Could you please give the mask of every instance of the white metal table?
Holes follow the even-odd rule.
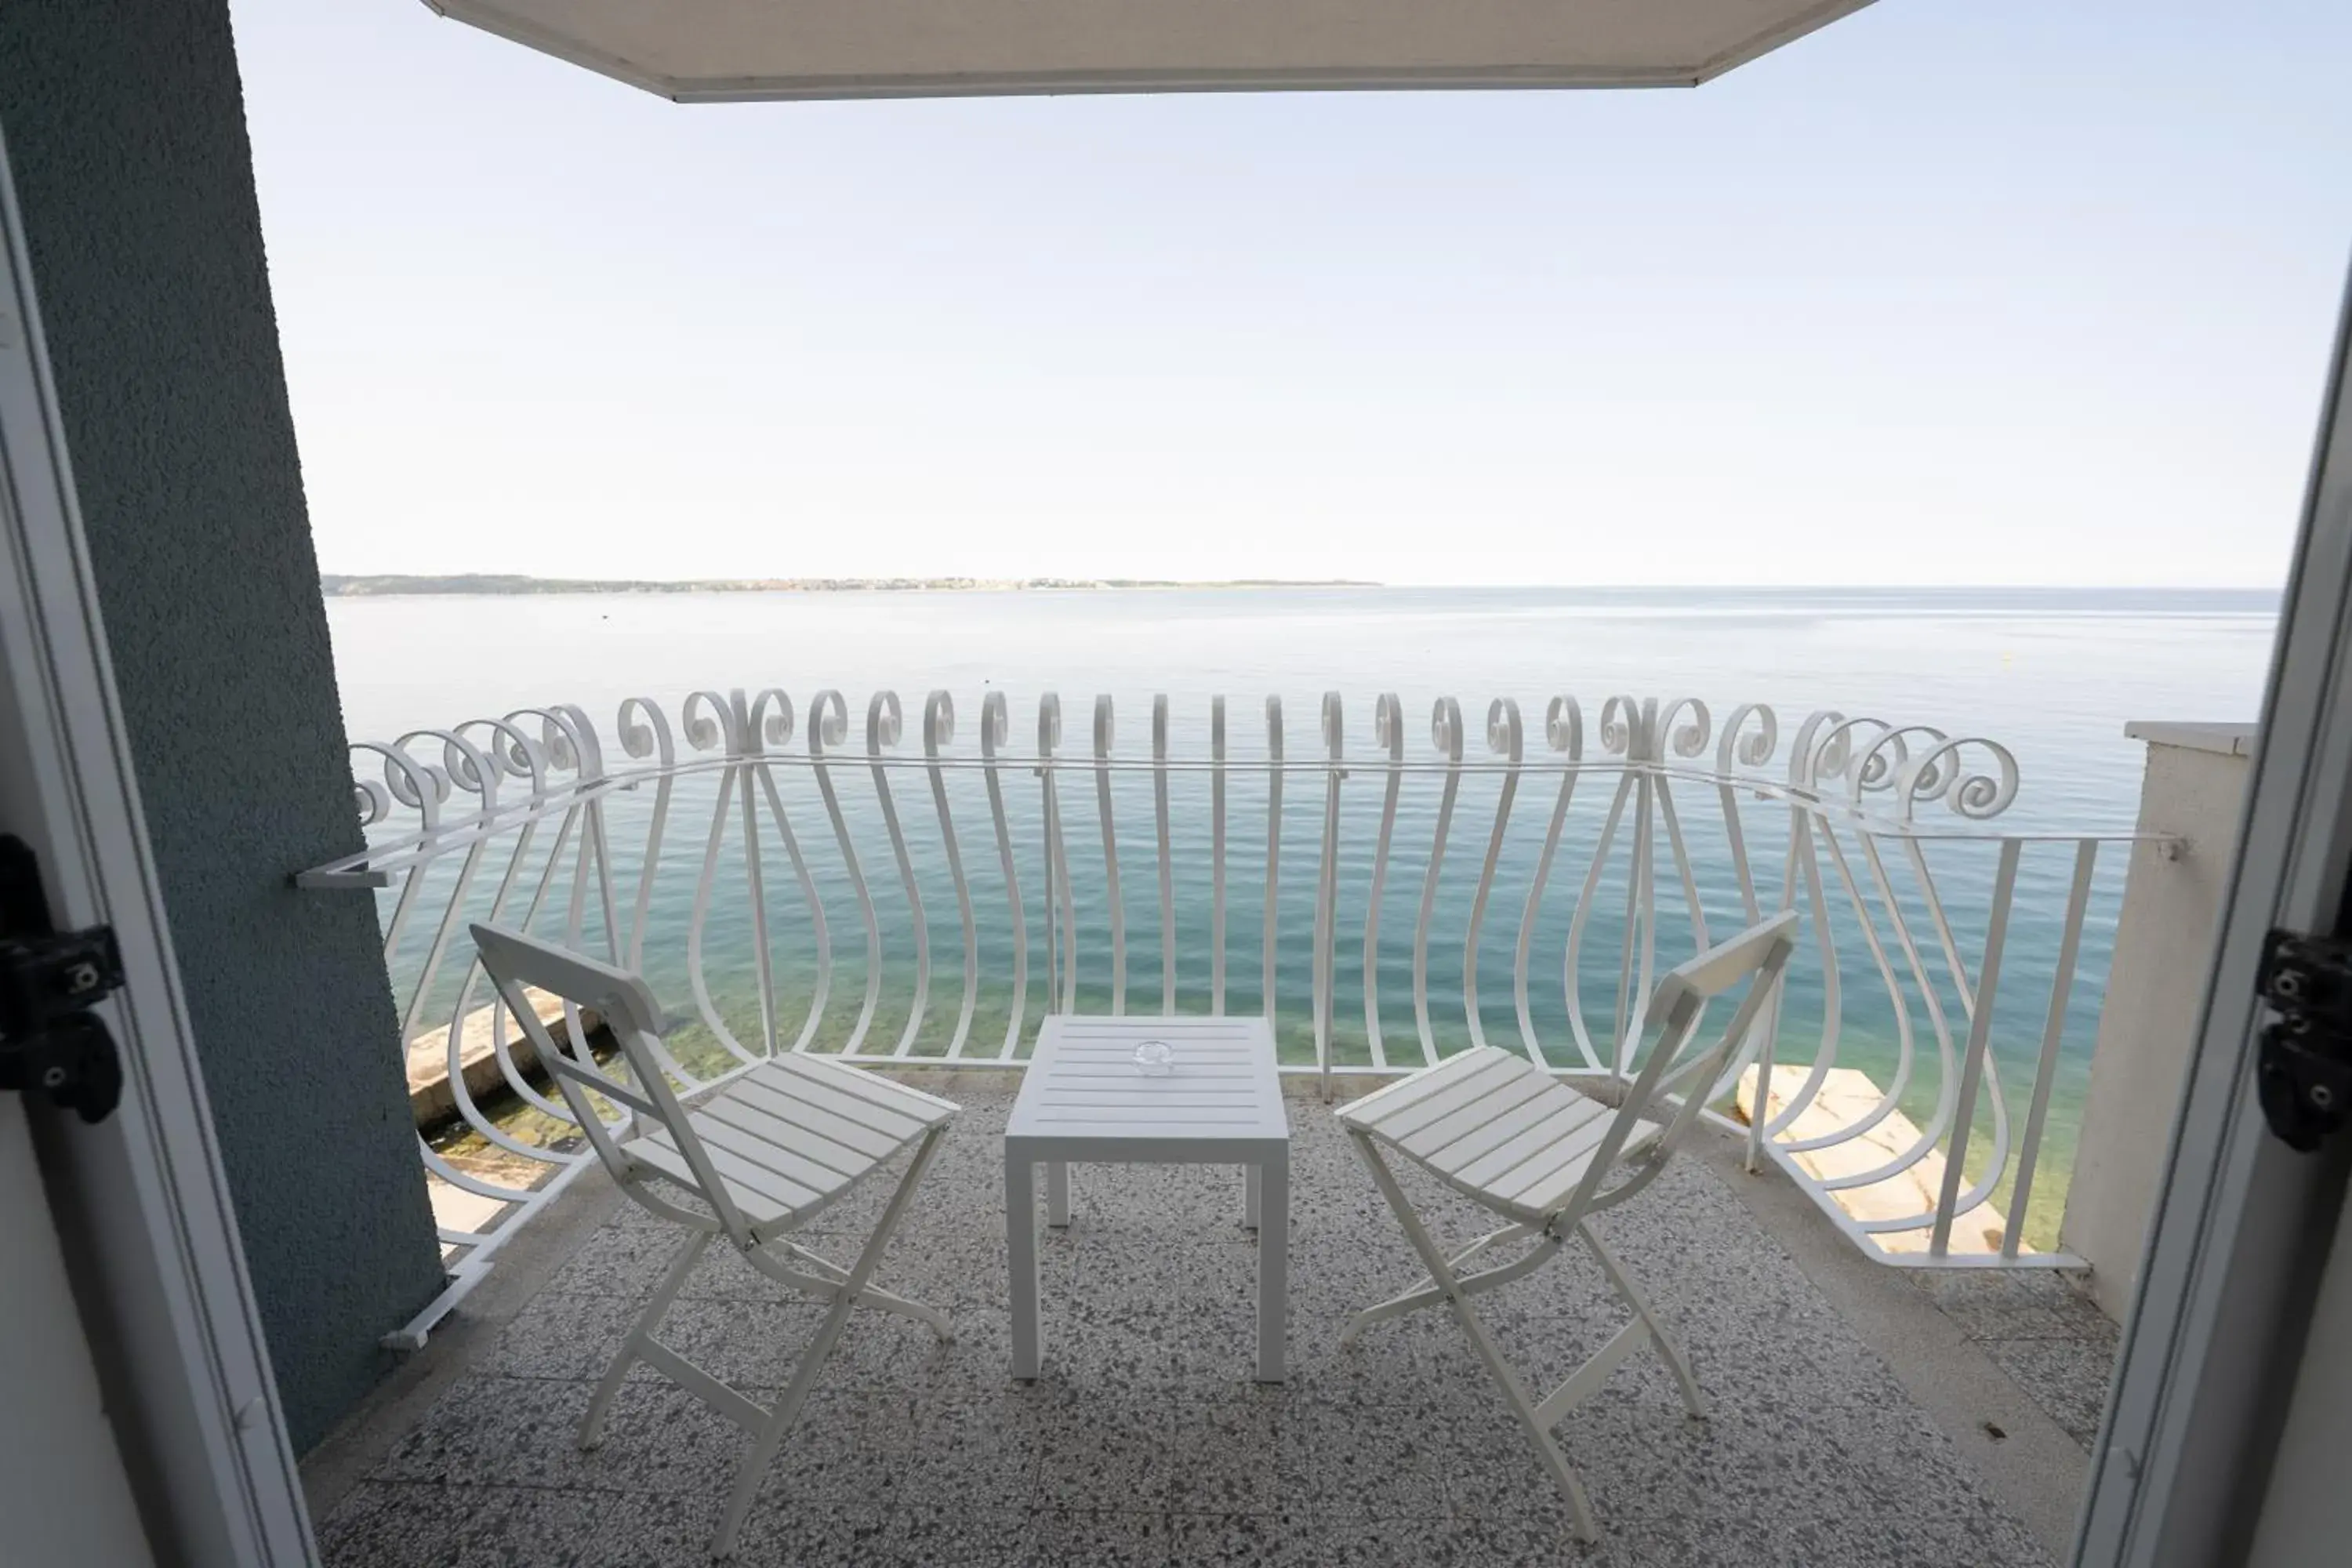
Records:
[[[1289,1139],[1270,1027],[1262,1017],[1097,1017],[1057,1016],[1045,1019],[1009,1121],[1004,1141],[1013,1377],[1035,1379],[1041,1361],[1034,1196],[1034,1166],[1048,1165],[1048,1223],[1069,1224],[1069,1163],[1194,1163],[1241,1165],[1245,1170],[1244,1222],[1256,1228],[1259,1257],[1257,1380],[1279,1383],[1285,1374]],[[1136,1047],[1155,1038],[1173,1047],[1172,1069],[1164,1076],[1145,1076],[1135,1066]]]

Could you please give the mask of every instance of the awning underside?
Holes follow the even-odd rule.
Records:
[[[1693,86],[1867,5],[1868,0],[425,0],[434,10],[680,101],[1035,92],[1513,86]]]

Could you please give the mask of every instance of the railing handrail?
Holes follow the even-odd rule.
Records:
[[[878,752],[826,753],[820,757],[757,750],[688,757],[536,787],[523,795],[387,840],[295,874],[296,885],[312,890],[390,887],[387,876],[409,850],[413,860],[454,852],[485,834],[502,832],[601,796],[635,792],[646,784],[746,767],[798,769],[861,768],[922,773],[957,773],[1178,775],[1229,773],[1236,770],[1303,775],[1559,777],[1637,773],[1704,787],[1730,787],[1760,800],[1815,809],[1880,837],[1967,843],[2028,842],[2179,845],[2182,836],[2132,827],[1968,829],[1904,821],[1816,789],[1769,778],[1625,757],[1505,762],[1393,761],[1378,757],[1311,760],[1265,756],[1143,758],[1121,754],[1077,760],[1053,754],[986,756],[945,754],[918,757]]]

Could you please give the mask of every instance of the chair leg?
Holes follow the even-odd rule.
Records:
[[[756,1491],[782,1441],[797,1419],[817,1375],[836,1345],[853,1309],[860,1303],[882,1256],[928,1166],[944,1127],[928,1132],[862,1252],[842,1283],[822,1324],[803,1355],[788,1388],[754,1433],[752,1445],[739,1468],[737,1480],[710,1551],[715,1558],[730,1556]]]
[[[1386,1201],[1393,1210],[1437,1291],[1449,1300],[1472,1346],[1496,1383],[1538,1458],[1569,1504],[1578,1538],[1589,1542],[1599,1536],[1580,1479],[1553,1437],[1525,1387],[1482,1322],[1443,1252],[1423,1225],[1389,1167],[1367,1140],[1358,1138],[1358,1144]]]
[[[593,1395],[576,1438],[578,1447],[592,1449],[601,1442],[603,1423],[629,1371],[642,1356],[643,1350],[715,1235],[710,1231],[696,1230],[688,1236],[650,1301],[626,1337]]]
[[[1579,1224],[1577,1230],[1601,1267],[1619,1295],[1635,1313],[1674,1374],[1688,1415],[1695,1419],[1706,1419],[1707,1410],[1685,1352],[1657,1319],[1647,1300],[1612,1253],[1605,1247],[1588,1224]]]

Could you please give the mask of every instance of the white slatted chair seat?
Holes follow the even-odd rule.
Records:
[[[686,1118],[730,1197],[746,1219],[754,1240],[765,1242],[803,1225],[861,1180],[955,1113],[949,1102],[846,1066],[817,1058],[781,1058],[754,1068]],[[660,1130],[619,1144],[627,1160],[691,1191],[696,1179],[672,1132]]]
[[[1344,1346],[1378,1322],[1443,1305],[1452,1310],[1570,1509],[1580,1537],[1596,1537],[1584,1487],[1550,1432],[1634,1351],[1654,1345],[1670,1367],[1690,1415],[1703,1418],[1706,1407],[1686,1355],[1662,1325],[1645,1297],[1587,1222],[1646,1187],[1685,1136],[1778,983],[1793,944],[1797,915],[1786,912],[1700,954],[1664,976],[1643,1016],[1659,1030],[1649,1057],[1615,1107],[1581,1093],[1527,1058],[1489,1046],[1470,1049],[1346,1105],[1337,1114],[1426,1271],[1403,1292],[1356,1313],[1341,1331]],[[1547,1262],[1572,1237],[1591,1252],[1617,1296],[1633,1316],[1581,1366],[1541,1398],[1532,1396],[1481,1321],[1472,1298],[1525,1277]],[[1429,1233],[1390,1165],[1401,1158],[1507,1222],[1447,1256]],[[1747,991],[1720,1038],[1689,1050],[1705,1003],[1746,983]],[[1518,1252],[1507,1262],[1465,1267],[1497,1247]]]
[[[660,1046],[661,1011],[642,977],[519,932],[475,924],[471,930],[484,969],[551,1075],[596,1155],[632,1200],[686,1229],[688,1237],[593,1394],[577,1437],[582,1448],[597,1446],[607,1414],[634,1365],[651,1365],[753,1435],[710,1548],[714,1556],[730,1555],[754,1494],[856,1307],[920,1321],[944,1340],[951,1337],[946,1314],[875,1287],[871,1278],[957,1107],[949,1101],[837,1062],[792,1054],[758,1063],[690,1112],[675,1097]],[[780,1398],[764,1407],[698,1365],[655,1333],[709,1243],[724,1237],[755,1270],[829,1307]],[[789,1235],[910,1148],[907,1168],[857,1259],[845,1268],[799,1247]],[[614,1070],[555,1043],[525,994],[533,986],[599,1013],[614,1034],[623,1062]],[[598,1099],[634,1113],[626,1134],[602,1120]],[[664,1194],[674,1185],[698,1200],[701,1207],[681,1205]]]
[[[1514,1219],[1537,1223],[1565,1208],[1585,1177],[1617,1113],[1611,1107],[1580,1093],[1520,1055],[1485,1046],[1458,1055],[1428,1070],[1352,1102],[1337,1113],[1343,1123],[1397,1151],[1463,1194]],[[1654,1149],[1665,1129],[1656,1121],[1636,1118],[1615,1158],[1621,1163],[1639,1159]]]

